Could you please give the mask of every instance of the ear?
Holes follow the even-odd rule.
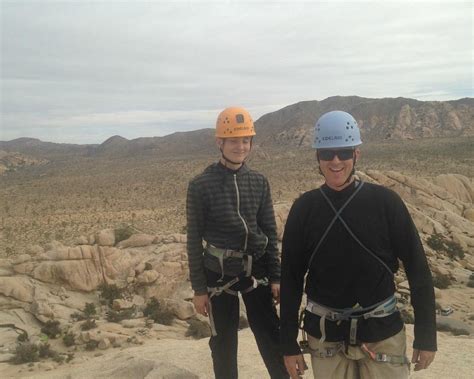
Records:
[[[354,152],[355,152],[355,158],[358,162],[359,161],[361,154],[361,152],[359,148],[356,148]]]
[[[225,139],[221,138],[216,137],[215,139],[217,147],[220,149],[223,145],[224,144],[224,140]]]

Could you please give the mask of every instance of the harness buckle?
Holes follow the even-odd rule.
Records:
[[[375,361],[376,360],[378,362],[388,362],[389,360],[389,358],[387,354],[380,353],[376,353]]]

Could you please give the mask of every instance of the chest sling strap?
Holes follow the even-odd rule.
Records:
[[[355,345],[357,341],[357,328],[358,320],[362,318],[365,319],[373,317],[385,317],[397,311],[396,302],[396,297],[393,295],[381,302],[365,308],[359,305],[354,308],[338,309],[330,308],[315,302],[308,298],[308,303],[306,310],[316,315],[320,316],[320,326],[321,336],[320,343],[324,342],[326,337],[325,330],[325,323],[326,319],[337,322],[350,320],[350,330],[349,341],[351,345]],[[318,188],[322,195],[335,214],[312,253],[308,263],[308,271],[311,266],[314,257],[336,221],[339,220],[351,236],[364,250],[378,261],[390,274],[393,278],[393,274],[389,267],[373,252],[362,243],[352,231],[341,216],[341,213],[363,187],[364,182],[356,182],[357,188],[341,207],[338,211],[324,192],[322,188]],[[303,346],[307,347],[306,335],[303,329]]]

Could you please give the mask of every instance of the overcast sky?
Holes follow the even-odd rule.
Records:
[[[1,98],[0,141],[22,137],[34,137],[46,141],[76,143],[100,143],[115,134],[131,139],[143,136],[162,136],[173,132],[213,127],[218,113],[227,106],[240,105],[248,108],[256,119],[264,114],[303,100],[322,100],[333,95],[355,95],[374,98],[403,96],[423,100],[449,100],[473,96],[473,2],[437,1],[396,1],[388,3],[351,1],[314,2],[170,1],[91,1],[1,0]]]

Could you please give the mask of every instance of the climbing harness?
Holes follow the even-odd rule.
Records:
[[[224,293],[238,297],[238,293],[245,294],[250,292],[257,288],[260,285],[268,285],[269,283],[267,278],[257,279],[251,276],[252,262],[252,255],[241,251],[226,249],[220,249],[208,243],[205,250],[205,253],[215,257],[218,259],[221,271],[221,276],[218,283],[223,281],[224,275],[224,260],[228,258],[235,258],[242,259],[244,269],[242,273],[221,286],[212,287],[208,287],[209,299],[210,301],[214,296],[218,296]],[[232,290],[231,287],[240,281],[245,278],[249,278],[252,280],[252,284],[248,287],[239,291]],[[212,309],[212,304],[209,300],[209,316],[211,331],[213,336],[217,335]]]
[[[300,329],[302,330],[303,340],[299,343],[303,353],[311,353],[312,355],[328,357],[334,356],[341,349],[337,348],[323,349],[322,345],[326,337],[326,330],[325,325],[327,320],[335,322],[350,321],[349,345],[357,345],[357,330],[359,319],[378,318],[386,317],[400,310],[397,306],[397,300],[394,294],[388,298],[378,303],[368,307],[363,307],[358,304],[351,308],[337,309],[324,306],[308,298],[305,310],[320,317],[320,324],[321,338],[320,340],[321,348],[316,351],[310,348],[306,336],[306,332],[302,329],[303,311],[300,315]],[[323,197],[329,205],[335,214],[312,253],[308,262],[308,271],[311,266],[313,260],[322,243],[337,220],[339,220],[350,235],[363,249],[366,252],[378,261],[390,274],[393,278],[393,273],[387,265],[372,251],[364,245],[352,231],[341,216],[341,213],[363,187],[364,182],[360,181],[356,181],[356,189],[338,211],[324,192],[322,188],[319,189]],[[376,355],[370,355],[370,357],[377,361],[390,360],[386,354]]]
[[[228,258],[233,258],[242,259],[244,269],[246,277],[250,276],[252,266],[252,262],[253,258],[251,254],[236,250],[226,249],[220,249],[208,243],[205,250],[205,254],[207,254],[216,257],[218,260],[221,271],[221,278],[217,281],[221,282],[224,277],[224,260]]]
[[[326,337],[325,328],[325,321],[328,320],[336,322],[345,321],[350,321],[350,326],[349,341],[350,345],[357,345],[357,329],[359,319],[378,318],[386,317],[398,311],[396,298],[393,294],[391,297],[369,307],[361,307],[360,305],[356,307],[342,309],[330,308],[317,303],[309,299],[308,298],[306,309],[307,311],[320,317],[320,325],[321,335],[320,343],[324,342]]]
[[[364,343],[360,345],[361,350],[371,359],[377,362],[383,363],[402,364],[406,364],[410,366],[410,362],[408,358],[406,356],[402,355],[390,355],[382,353],[377,353],[369,349],[366,344],[364,344]]]
[[[406,356],[402,355],[394,355],[371,351],[367,345],[368,344],[362,343],[359,347],[364,354],[370,359],[376,362],[381,363],[387,363],[404,365],[405,364],[410,366],[410,361]],[[303,354],[309,354],[315,358],[331,358],[336,356],[340,352],[344,351],[347,345],[343,342],[336,343],[334,346],[328,346],[324,347],[320,346],[313,349],[309,345],[306,340],[306,344],[304,346],[300,346]]]

